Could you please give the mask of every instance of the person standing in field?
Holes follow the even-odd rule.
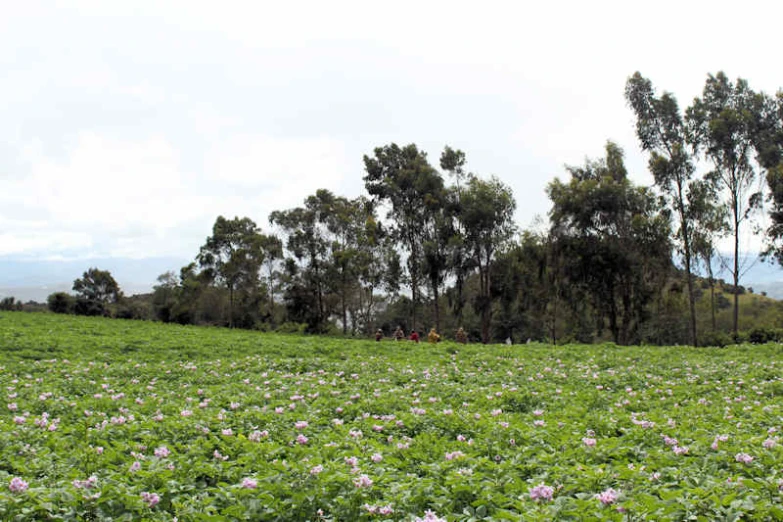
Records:
[[[419,342],[419,334],[414,329],[411,334],[409,338],[410,341],[413,341],[417,343]]]
[[[380,342],[383,338],[383,331],[380,329],[378,329],[375,334],[375,338],[376,342]]]
[[[456,342],[463,344],[467,344],[467,337],[466,332],[465,332],[463,327],[459,327],[456,333],[455,338]]]
[[[430,331],[428,335],[428,342],[431,343],[435,343],[440,342],[440,335],[436,332],[434,326]]]

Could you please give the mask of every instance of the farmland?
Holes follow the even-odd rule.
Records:
[[[93,318],[7,312],[0,315],[0,519],[5,520],[418,520],[722,520],[783,518],[783,479],[781,346],[776,344],[719,348],[518,345],[502,346],[381,342],[284,335]]]

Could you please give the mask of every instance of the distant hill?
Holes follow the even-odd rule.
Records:
[[[77,260],[27,260],[0,258],[0,298],[11,296],[23,302],[30,301],[44,302],[51,293],[61,291],[70,292],[75,279],[80,278],[87,269],[94,267],[110,271],[126,295],[131,295],[150,292],[160,274],[170,270],[177,271],[191,260],[169,257],[145,258],[147,259],[108,258]]]
[[[746,288],[752,288],[755,293],[766,292],[768,296],[777,299],[783,299],[783,268],[776,263],[762,262],[757,255],[744,256],[740,262],[741,272],[740,285]],[[713,270],[716,278],[721,279],[730,284],[732,279],[729,267],[720,265],[729,265],[731,261],[729,256],[728,261],[721,262],[721,258],[717,257],[713,260]],[[706,278],[706,271],[702,269],[697,273]]]
[[[150,292],[159,275],[169,270],[177,271],[193,260],[173,257],[152,257],[144,259],[116,258],[101,258],[78,260],[32,260],[0,258],[0,298],[12,296],[24,302],[31,300],[44,302],[49,294],[59,291],[71,291],[73,280],[79,278],[89,267],[97,267],[103,270],[109,270],[120,285],[125,295],[131,295]],[[753,288],[755,293],[766,292],[768,296],[777,299],[783,299],[783,268],[776,264],[764,263],[748,256],[744,262],[748,270],[741,279],[741,285],[747,288]],[[729,282],[731,278],[728,270],[719,271],[720,263],[717,257],[713,264],[717,277]]]

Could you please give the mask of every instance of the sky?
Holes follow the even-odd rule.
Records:
[[[218,215],[250,217],[267,232],[269,212],[295,207],[321,187],[351,198],[364,193],[362,156],[387,143],[417,143],[435,166],[445,144],[466,152],[469,170],[483,176],[495,175],[511,187],[517,199],[517,223],[525,229],[550,209],[545,186],[556,177],[567,179],[564,167],[602,156],[606,140],[611,139],[625,149],[632,178],[638,183],[652,183],[634,135],[634,118],[623,97],[625,79],[638,70],[660,90],[673,92],[683,107],[701,93],[707,74],[723,70],[732,78],[746,78],[752,88],[772,93],[783,87],[777,56],[783,5],[775,2],[661,1],[653,3],[585,1],[511,2],[475,1],[315,2],[87,1],[0,1],[0,260],[54,260],[167,257],[189,260],[197,254]]]

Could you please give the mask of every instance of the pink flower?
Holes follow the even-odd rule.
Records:
[[[776,444],[776,440],[771,438],[769,438],[764,441],[763,442],[762,444],[764,448],[769,449],[773,448]]]
[[[255,430],[249,434],[248,439],[252,442],[259,442],[262,438],[266,438],[269,434],[267,430],[261,431]]]
[[[554,490],[553,488],[542,483],[537,486],[533,487],[530,491],[530,496],[532,500],[537,501],[545,501],[543,502],[551,501],[553,496]]]
[[[542,416],[544,413],[544,411],[540,409],[537,409],[533,411],[533,415],[536,416]]]
[[[445,455],[445,459],[449,461],[452,460],[462,457],[466,454],[460,451],[453,451],[455,452],[447,453]]]
[[[596,438],[584,437],[582,440],[585,446],[592,447],[596,446]]]
[[[97,486],[97,477],[92,476],[85,480],[81,480],[75,479],[72,483],[75,488],[80,489],[91,489]]]
[[[735,455],[735,460],[740,463],[749,464],[753,461],[753,457],[748,454],[744,453],[739,453]]]
[[[26,491],[30,485],[25,481],[18,477],[13,477],[9,484],[9,490],[13,493],[20,493]]]
[[[302,434],[299,434],[296,438],[296,442],[301,445],[306,445],[309,439],[304,435]]]
[[[257,482],[256,480],[252,478],[247,477],[242,480],[241,486],[246,489],[256,489],[257,487]]]
[[[316,475],[320,474],[323,470],[324,469],[322,465],[317,465],[310,469],[309,473],[312,475]]]
[[[445,518],[438,517],[436,513],[430,510],[426,510],[423,518],[419,517],[415,518],[415,522],[448,522]]]
[[[233,434],[233,430],[230,428],[226,428],[228,429],[222,429],[221,431],[222,435],[227,436],[232,436]]]
[[[620,494],[611,487],[603,492],[596,495],[596,497],[602,504],[607,505],[613,504],[617,499]]]
[[[135,472],[141,469],[141,465],[139,461],[137,460],[136,462],[135,460],[129,469],[130,472]]]
[[[358,488],[370,488],[373,484],[373,482],[367,475],[363,474],[358,477],[358,478],[354,480],[354,485]]]
[[[142,492],[141,495],[142,501],[144,502],[151,508],[158,504],[160,501],[160,497],[155,493]]]
[[[371,460],[375,463],[378,463],[382,461],[383,459],[382,455],[378,453],[376,453],[371,456]]]
[[[301,430],[309,426],[307,421],[298,421],[295,423],[295,427],[297,430]]]
[[[159,458],[164,458],[169,456],[171,452],[170,451],[167,447],[163,446],[159,447],[154,450],[154,455]]]
[[[352,467],[356,467],[358,464],[358,458],[354,456],[350,456],[352,457],[347,457],[344,459],[346,464]]]

